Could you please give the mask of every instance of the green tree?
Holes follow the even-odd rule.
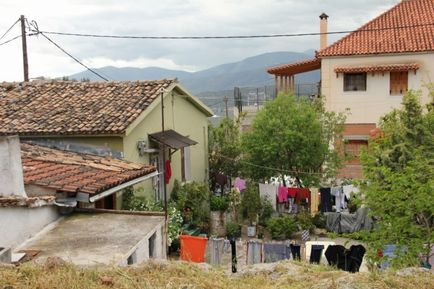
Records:
[[[248,171],[251,178],[261,180],[280,174],[291,175],[302,181],[305,186],[318,184],[321,178],[325,179],[335,175],[341,163],[341,157],[336,148],[331,145],[341,138],[345,117],[343,113],[326,112],[322,99],[310,100],[306,98],[297,98],[290,94],[281,94],[274,100],[266,103],[264,107],[257,115],[253,122],[251,131],[243,136],[243,144],[246,162],[251,164]]]
[[[218,127],[209,126],[209,150],[210,154],[209,161],[211,175],[221,173],[231,176],[237,176],[240,170],[240,165],[239,161],[241,153],[240,121],[240,119],[234,120],[226,118],[221,121]]]
[[[364,189],[365,196],[364,201],[378,219],[375,231],[367,236],[371,257],[375,258],[376,250],[381,248],[386,244],[394,244],[401,248],[398,252],[404,252],[392,261],[394,265],[413,265],[418,262],[419,254],[423,253],[428,261],[431,247],[434,243],[434,115],[432,103],[424,110],[419,101],[420,93],[410,91],[404,96],[401,108],[394,110],[380,119],[380,134],[369,141],[369,149],[362,153],[363,174],[366,182]]]

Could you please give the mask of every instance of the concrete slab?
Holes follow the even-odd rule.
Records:
[[[139,255],[144,257],[140,261],[149,257],[148,240],[154,234],[159,235],[158,242],[162,243],[161,233],[164,226],[164,217],[160,216],[151,216],[105,213],[77,213],[62,220],[46,232],[42,232],[27,242],[19,249],[30,250],[41,250],[36,259],[51,257],[55,256],[78,265],[85,266],[92,266],[101,264],[124,265],[128,264],[128,257],[140,249]],[[151,254],[155,257],[165,258],[163,253]],[[162,244],[152,244],[161,250]]]

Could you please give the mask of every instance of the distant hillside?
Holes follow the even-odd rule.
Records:
[[[243,87],[259,87],[275,83],[273,77],[266,72],[266,69],[271,66],[292,62],[312,57],[312,50],[305,53],[287,52],[277,52],[267,53],[247,58],[238,62],[223,64],[200,71],[192,73],[184,71],[172,70],[157,67],[137,68],[124,67],[126,68],[106,67],[94,69],[101,74],[113,80],[150,80],[166,78],[178,78],[182,85],[195,94],[207,91],[214,91],[231,90],[234,86]],[[296,78],[296,82],[301,83],[311,83],[319,81],[319,71],[302,74]],[[88,78],[92,81],[99,80],[99,78],[88,71],[84,71],[68,77],[79,80],[84,78]]]

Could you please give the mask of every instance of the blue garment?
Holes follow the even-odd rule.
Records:
[[[290,258],[290,248],[287,244],[283,244],[267,243],[269,244],[264,244],[264,262],[267,263],[277,262],[278,261],[288,259]]]

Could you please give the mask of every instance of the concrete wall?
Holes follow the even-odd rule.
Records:
[[[133,261],[133,264],[139,264],[145,262],[151,258],[150,254],[149,256],[150,251],[149,247],[150,245],[149,241],[151,237],[155,234],[154,246],[152,254],[154,259],[167,259],[166,252],[166,244],[164,236],[164,224],[162,223],[149,232],[139,243],[130,250],[123,260],[118,263],[118,265],[123,266],[128,265],[128,260],[130,257]]]
[[[422,86],[434,80],[434,54],[423,53],[423,54],[412,53],[412,54],[366,56],[350,57],[333,57],[323,58],[321,66],[322,89],[322,93],[326,98],[326,106],[328,110],[341,112],[348,108],[350,109],[350,114],[347,118],[347,123],[378,123],[380,117],[394,108],[399,107],[402,100],[402,95],[390,95],[389,91],[390,85],[390,72],[381,73],[367,73],[367,91],[343,91],[343,73],[337,75],[333,70],[338,67],[361,66],[392,64],[417,63],[420,65],[420,69],[415,73],[409,70],[408,77],[408,89],[422,89],[423,92],[422,103],[428,103],[428,90]]]
[[[24,189],[23,174],[21,158],[21,154],[20,143],[18,136],[8,136],[4,137],[0,137],[0,196],[10,196],[12,195],[16,196],[27,197]]]
[[[9,247],[14,248],[16,247],[40,231],[45,226],[59,218],[59,215],[55,206],[45,206],[37,208],[19,207],[12,207],[0,208],[0,247]]]

